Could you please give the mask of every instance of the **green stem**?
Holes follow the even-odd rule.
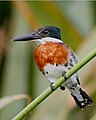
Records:
[[[44,100],[53,92],[50,87],[48,88],[40,95],[32,102],[25,108],[16,116],[11,120],[21,120],[31,111]],[[80,69],[92,59],[96,56],[96,49],[93,50],[93,51],[86,56],[79,62],[73,67],[69,70],[66,72],[66,79],[67,77],[66,81],[67,80],[76,72]],[[62,86],[62,82],[63,84],[65,80],[64,81],[64,77],[61,77],[61,78],[57,80],[54,84],[54,87],[55,91],[61,84]]]

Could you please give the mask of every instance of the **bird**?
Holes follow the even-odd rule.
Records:
[[[33,41],[37,43],[37,46],[34,51],[34,57],[37,65],[40,71],[48,80],[50,82],[50,86],[53,91],[54,91],[54,82],[58,80],[59,78],[63,76],[65,80],[66,78],[66,72],[69,70],[78,63],[79,60],[77,56],[71,48],[65,42],[61,40],[61,37],[60,28],[53,26],[44,26],[40,28],[39,28],[31,33],[29,34],[24,35],[14,38],[13,41],[30,41],[30,39],[33,43]],[[93,100],[90,98],[82,87],[80,82],[78,72],[75,73],[75,74],[71,76],[68,80],[63,83],[60,87],[61,90],[65,90],[66,87],[70,92],[71,95],[81,110],[88,106],[92,106],[93,104]]]

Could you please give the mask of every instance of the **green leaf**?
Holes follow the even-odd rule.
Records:
[[[31,97],[25,94],[21,94],[17,95],[7,96],[0,99],[0,111],[2,109],[13,102],[18,101],[16,100],[27,99],[28,103],[31,102]]]

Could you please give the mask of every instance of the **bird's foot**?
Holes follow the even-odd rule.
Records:
[[[51,82],[50,85],[51,90],[54,91],[55,89],[54,88],[54,84],[53,86],[54,82]]]
[[[64,77],[65,81],[67,79],[66,76],[66,72],[64,71],[62,75],[62,77]]]

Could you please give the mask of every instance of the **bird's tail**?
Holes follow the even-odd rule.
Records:
[[[93,100],[88,96],[84,90],[80,87],[79,91],[76,91],[76,89],[72,92],[71,93],[71,94],[74,99],[76,103],[80,108],[81,109],[83,109],[88,106],[92,106],[93,102]],[[77,90],[78,90],[78,89],[77,88]]]

